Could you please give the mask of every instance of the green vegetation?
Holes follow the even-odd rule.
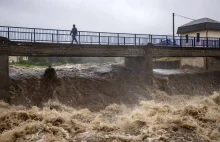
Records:
[[[34,65],[22,64],[16,63],[18,64],[11,64],[11,65],[19,67],[32,68],[47,68],[49,66],[38,66]]]
[[[163,61],[167,62],[171,61],[169,62],[174,61],[180,61],[180,58],[178,57],[160,57],[162,58],[158,58],[154,59],[154,61],[158,61],[162,62]]]
[[[98,57],[29,57],[28,60],[24,60],[24,58],[22,57],[20,57],[18,62],[17,63],[13,62],[9,63],[11,65],[25,67],[29,67],[31,68],[36,67],[40,67],[44,68],[50,65],[57,65],[70,64],[93,63],[100,63],[111,62],[115,62],[115,58],[109,57],[110,58]]]

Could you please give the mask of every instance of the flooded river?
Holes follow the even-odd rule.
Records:
[[[58,79],[54,82],[49,84],[42,84],[42,76],[45,69],[38,69],[14,67],[10,67],[10,104],[0,102],[0,141],[3,142],[68,142],[191,142],[220,142],[220,113],[219,72],[194,72],[190,71],[184,72],[176,70],[154,70],[154,83],[153,87],[147,87],[141,77],[119,64],[104,64],[100,65],[96,64],[91,65],[89,64],[79,65],[81,64],[58,67],[55,67]]]

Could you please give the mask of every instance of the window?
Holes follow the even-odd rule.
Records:
[[[197,33],[197,42],[200,42],[200,33]]]
[[[188,39],[189,41],[188,36],[188,35],[186,35],[186,43],[188,43]]]

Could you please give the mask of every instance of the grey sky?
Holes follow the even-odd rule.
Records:
[[[9,26],[15,26],[43,28],[66,29],[71,29],[73,23],[77,25],[78,30],[118,32],[152,34],[172,34],[172,13],[175,12],[175,13],[196,19],[200,18],[207,17],[220,21],[219,8],[220,4],[220,0],[0,0],[0,10],[1,16],[0,21],[0,25]],[[176,17],[176,28],[190,21],[188,20]]]

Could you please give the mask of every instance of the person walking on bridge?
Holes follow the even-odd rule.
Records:
[[[71,36],[72,34],[72,42],[71,42],[73,45],[73,41],[76,41],[77,45],[78,43],[78,42],[76,38],[76,36],[78,32],[76,27],[75,24],[74,24],[72,29],[70,33]]]

